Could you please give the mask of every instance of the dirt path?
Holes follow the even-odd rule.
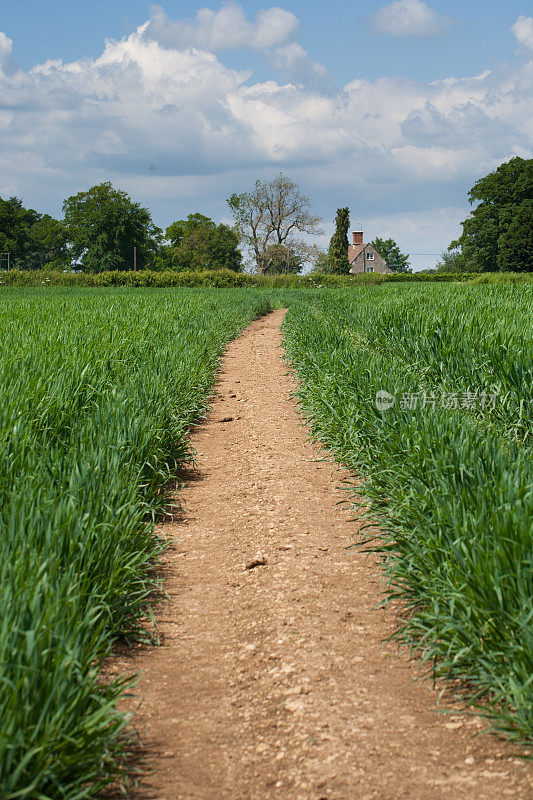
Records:
[[[190,482],[182,496],[187,508],[182,522],[167,526],[165,532],[176,542],[165,558],[166,587],[171,597],[159,614],[164,647],[144,650],[126,666],[145,671],[137,691],[145,700],[137,721],[154,772],[146,777],[138,797],[162,800],[303,800],[424,799],[485,800],[531,798],[533,790],[532,769],[515,758],[512,747],[493,737],[471,738],[483,724],[462,714],[445,715],[435,712],[436,696],[428,683],[414,682],[418,667],[383,641],[395,627],[393,611],[375,610],[379,590],[377,566],[356,550],[345,550],[355,527],[336,504],[343,495],[337,488],[342,475],[311,446],[289,394],[294,387],[281,358],[279,326],[284,312],[276,312],[255,322],[228,348],[209,421],[194,434],[202,478]],[[256,556],[266,557],[266,565],[244,569]]]

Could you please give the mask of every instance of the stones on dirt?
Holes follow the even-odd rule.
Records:
[[[246,563],[245,568],[247,570],[251,570],[257,567],[262,566],[267,566],[267,559],[265,555],[260,554]]]
[[[290,700],[286,701],[284,705],[285,709],[292,713],[296,713],[304,710],[305,704],[300,700],[293,699],[295,700]]]
[[[279,672],[288,675],[295,673],[296,671],[295,667],[291,665],[288,664],[284,664],[280,667]]]
[[[296,695],[309,694],[311,688],[306,684],[297,684],[289,689],[286,694],[292,696]]]

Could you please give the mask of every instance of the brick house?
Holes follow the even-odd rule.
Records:
[[[353,244],[348,246],[348,258],[350,266],[349,274],[356,274],[366,272],[374,272],[392,274],[393,271],[388,266],[386,262],[371,244],[363,242],[363,231],[355,231],[353,234]]]

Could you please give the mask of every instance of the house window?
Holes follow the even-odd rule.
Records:
[[[374,260],[374,253],[372,252],[367,252],[366,255],[367,260],[372,261]]]
[[[366,266],[365,271],[368,272],[374,272],[374,270],[373,266]]]

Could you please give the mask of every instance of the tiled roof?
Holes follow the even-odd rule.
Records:
[[[352,263],[362,251],[366,245],[362,244],[360,245],[348,245],[348,257],[349,263]]]

